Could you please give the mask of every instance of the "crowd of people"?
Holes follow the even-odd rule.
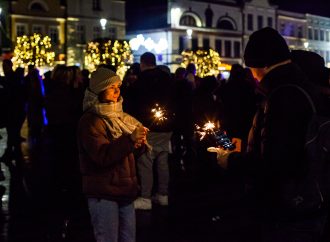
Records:
[[[11,60],[3,60],[4,75],[1,79],[1,126],[5,128],[8,136],[6,149],[0,161],[12,170],[23,172],[26,164],[20,147],[25,138],[21,137],[22,124],[27,119],[29,152],[31,157],[38,156],[41,147],[51,153],[51,170],[47,178],[51,190],[82,193],[86,198],[96,241],[135,241],[136,226],[135,209],[152,210],[154,204],[167,207],[171,201],[170,181],[172,177],[169,166],[169,161],[181,172],[197,180],[206,178],[215,166],[223,171],[243,177],[244,192],[255,199],[255,209],[260,221],[260,240],[265,242],[292,241],[316,242],[320,240],[327,218],[329,201],[323,201],[313,212],[299,213],[283,202],[282,196],[287,187],[305,175],[308,168],[304,150],[305,135],[312,112],[303,94],[293,88],[278,88],[287,84],[296,85],[304,89],[311,97],[319,113],[325,116],[330,114],[330,73],[322,57],[311,51],[297,50],[291,51],[280,34],[272,28],[264,28],[253,33],[247,44],[244,55],[245,66],[238,64],[232,65],[229,78],[225,80],[219,76],[197,77],[195,63],[191,63],[185,68],[179,66],[173,74],[166,65],[157,65],[155,54],[147,52],[140,56],[140,62],[132,64],[121,81],[113,66],[101,65],[92,74],[75,66],[58,65],[51,71],[44,74],[43,79],[35,66],[29,66],[28,73],[24,76],[24,69],[18,67],[14,72]],[[214,124],[216,129],[225,131],[228,137],[237,141],[237,149],[228,151],[216,145],[211,134],[206,132],[205,137],[195,130],[208,122]],[[0,168],[0,181],[6,179]],[[205,169],[208,163],[211,169]]]

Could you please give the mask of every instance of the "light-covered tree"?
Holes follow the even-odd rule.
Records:
[[[128,67],[133,61],[133,56],[128,42],[124,40],[119,40],[102,39],[96,40],[88,43],[85,52],[85,65],[90,71],[94,71],[100,64],[105,64],[114,66],[117,70],[117,74],[122,77],[123,77]]]
[[[39,34],[33,33],[35,34],[29,36],[25,35],[17,37],[16,41],[16,45],[14,50],[13,63],[17,66],[23,67],[29,65],[34,65],[37,67],[50,66],[54,65],[55,53],[52,49],[51,40],[49,36],[43,36]]]
[[[221,64],[220,57],[219,53],[211,49],[206,50],[202,49],[199,49],[195,51],[190,50],[186,50],[182,52],[182,61],[181,66],[185,68],[186,68],[189,63],[193,63],[195,64],[197,73],[196,74],[197,76],[202,77],[213,75],[215,76],[219,74]]]

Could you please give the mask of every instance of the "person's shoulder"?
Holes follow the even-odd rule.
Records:
[[[88,112],[83,113],[79,121],[79,127],[82,128],[91,127],[95,127],[100,128],[105,126],[105,124],[103,118],[102,118],[96,114],[92,112],[86,111]]]

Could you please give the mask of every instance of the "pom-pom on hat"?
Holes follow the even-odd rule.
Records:
[[[245,49],[244,57],[245,65],[249,67],[260,68],[273,65],[280,62],[290,59],[290,51],[287,44],[285,40],[274,28],[266,27],[254,32],[250,37]]]
[[[98,95],[101,92],[105,90],[112,84],[117,82],[121,82],[121,80],[119,76],[114,72],[111,70],[110,69],[101,67],[102,68],[99,68],[91,74],[91,80],[90,78],[89,88],[92,92]]]

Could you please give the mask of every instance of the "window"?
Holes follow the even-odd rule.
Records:
[[[325,38],[328,43],[329,41],[329,31],[325,31]]]
[[[314,29],[314,40],[319,40],[319,31],[316,29]]]
[[[326,62],[329,62],[330,60],[330,52],[328,51],[326,51]]]
[[[108,28],[108,34],[109,32],[108,37],[112,39],[116,39],[117,33],[117,31],[115,27],[112,27]]]
[[[33,3],[30,8],[32,11],[40,11],[44,12],[45,10],[41,4],[39,3]]]
[[[28,8],[30,11],[39,12],[47,12],[49,11],[49,7],[48,6],[45,2],[44,0],[33,0],[28,2],[31,2],[28,4]]]
[[[101,27],[99,26],[94,26],[93,29],[93,38],[94,40],[100,38],[101,38]]]
[[[323,41],[324,41],[324,30],[320,30],[320,40]]]
[[[44,27],[41,25],[32,25],[32,33],[42,34],[44,33],[43,29],[44,31]]]
[[[180,20],[180,25],[187,26],[191,26],[195,27],[197,26],[195,18],[189,15],[187,15],[183,16]]]
[[[267,20],[267,26],[269,27],[273,27],[273,18],[272,17],[268,17]]]
[[[235,58],[239,58],[240,56],[240,50],[241,48],[240,47],[241,45],[239,41],[235,41],[234,44],[234,56]]]
[[[225,46],[224,45],[225,52],[225,57],[231,57],[231,41],[227,40],[224,42]]]
[[[294,35],[295,37],[295,25],[291,23],[289,26],[289,30],[290,28],[289,32],[290,30],[289,35],[293,37]]]
[[[198,39],[196,38],[192,38],[192,50],[197,50],[198,48]]]
[[[186,39],[185,36],[179,36],[179,54],[181,54],[184,49],[185,51],[186,47],[185,42],[186,44],[185,39]]]
[[[86,42],[85,37],[85,26],[81,25],[77,25],[76,37],[77,43],[84,44]]]
[[[101,0],[93,0],[92,4],[93,4],[92,8],[93,6],[93,10],[101,10],[100,1]]]
[[[20,36],[28,34],[27,33],[27,26],[23,24],[17,24],[16,27],[16,36]]]
[[[218,52],[221,57],[222,53],[222,41],[220,39],[216,39],[215,42],[215,48],[217,52]]]
[[[264,28],[263,27],[263,16],[260,16],[260,14],[257,18],[258,29]]]
[[[313,39],[313,33],[311,28],[308,28],[308,37],[309,39]]]
[[[210,27],[212,27],[213,13],[212,9],[210,7],[209,5],[205,12],[206,27],[212,28]]]
[[[303,38],[303,27],[299,25],[297,29],[297,37],[299,38]]]
[[[59,40],[58,32],[58,28],[55,26],[51,27],[49,27],[49,35],[51,39],[51,42],[54,44],[58,44],[58,38]]]
[[[252,14],[248,14],[247,17],[247,28],[248,30],[253,31],[253,15]]]
[[[280,31],[281,35],[286,35],[286,24],[285,23],[281,23],[280,26]]]
[[[236,28],[231,21],[230,21],[226,19],[222,19],[218,22],[217,27],[217,28],[222,29],[231,30],[235,30]]]
[[[208,38],[203,38],[203,48],[205,49],[209,49],[210,45],[210,42]]]

